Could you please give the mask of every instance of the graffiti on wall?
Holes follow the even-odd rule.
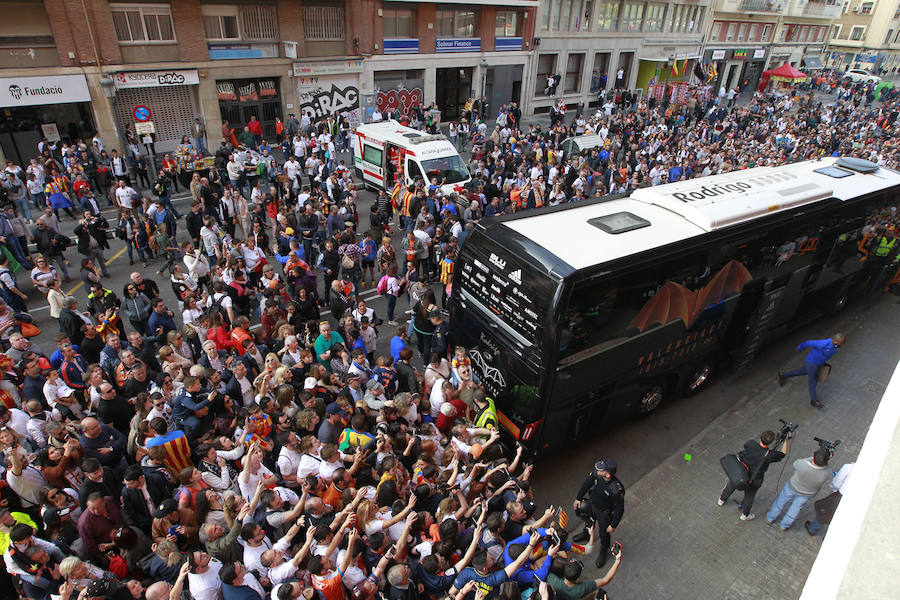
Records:
[[[376,99],[376,107],[384,114],[392,113],[398,109],[402,115],[409,115],[413,107],[417,105],[422,105],[424,97],[423,92],[421,88],[411,88],[413,89],[399,88],[401,89],[381,90],[377,92]]]
[[[311,81],[298,90],[299,108],[301,112],[312,112],[317,119],[329,115],[347,113],[351,116],[359,113],[359,96],[358,87],[351,85],[339,89],[334,83],[328,90],[323,86],[317,85],[319,78],[305,78]]]

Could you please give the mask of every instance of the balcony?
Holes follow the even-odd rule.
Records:
[[[783,12],[786,3],[782,0],[740,0],[735,4],[738,4],[741,11],[750,12],[779,13]]]
[[[806,4],[802,11],[802,16],[807,16],[829,18],[839,18],[842,12],[842,6],[838,4],[833,4],[822,2],[811,2],[806,2]]]

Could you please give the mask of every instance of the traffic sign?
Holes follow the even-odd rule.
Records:
[[[136,105],[133,110],[133,116],[136,121],[140,122],[144,122],[149,121],[151,117],[151,113],[150,109],[146,106],[142,105]]]
[[[135,125],[135,130],[138,135],[155,134],[155,126],[152,121],[136,122]]]

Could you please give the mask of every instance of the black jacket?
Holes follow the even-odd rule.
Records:
[[[94,238],[101,249],[109,249],[109,245],[107,239],[107,234],[105,230],[108,226],[106,219],[102,217],[98,217],[86,225],[80,223],[75,228],[73,232],[77,238],[77,249],[80,254],[87,255],[89,251],[90,243],[90,237]]]
[[[59,321],[60,329],[63,333],[67,334],[71,342],[76,345],[80,345],[84,337],[82,327],[86,322],[70,309],[65,308],[60,311]]]
[[[617,527],[624,513],[624,502],[625,488],[614,475],[608,481],[593,471],[584,481],[576,494],[576,498],[581,499],[586,493],[592,507],[598,511],[610,513],[610,524],[613,528]]]
[[[123,517],[127,523],[137,527],[146,533],[150,531],[152,525],[153,519],[141,490],[123,487],[121,493]],[[157,505],[156,501],[153,505]]]
[[[186,227],[192,239],[199,240],[200,236],[200,231],[203,226],[203,214],[199,212],[197,214],[191,211],[187,213],[185,219]]]

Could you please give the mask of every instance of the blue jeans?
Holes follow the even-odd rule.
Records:
[[[789,482],[787,482],[766,515],[766,520],[773,523],[786,507],[788,508],[780,522],[780,527],[785,530],[791,527],[791,526],[803,507],[810,498],[810,496],[801,495],[792,488]]]
[[[11,234],[6,237],[6,246],[10,251],[18,262],[24,267],[31,270],[34,266],[30,263],[21,246],[18,238],[14,235]]]
[[[16,204],[18,207],[20,215],[26,217],[29,221],[33,220],[33,216],[31,210],[28,200],[25,196],[20,197],[15,200]]]
[[[815,535],[825,527],[819,521],[817,517],[812,520],[807,527],[807,531],[812,535]]]
[[[807,362],[805,362],[803,368],[793,370],[784,373],[784,378],[806,375],[808,379],[809,394],[811,402],[816,403],[817,401],[816,387],[818,382],[817,372],[818,374],[818,366]]]

